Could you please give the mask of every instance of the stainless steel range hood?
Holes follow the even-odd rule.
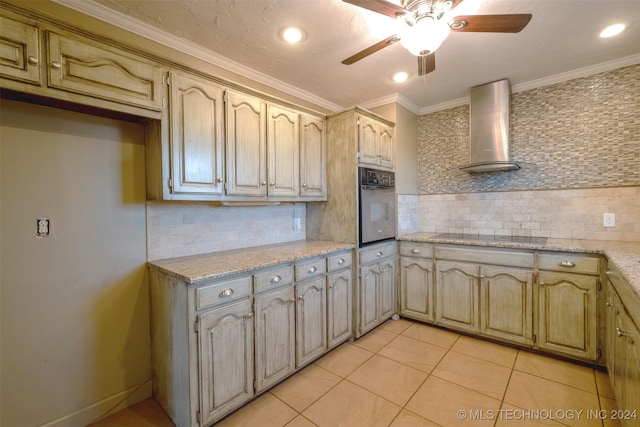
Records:
[[[509,152],[509,107],[510,87],[508,78],[495,82],[471,88],[470,101],[470,163],[458,169],[470,173],[514,170],[521,169],[518,164],[510,161]]]

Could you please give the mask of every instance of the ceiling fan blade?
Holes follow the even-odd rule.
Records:
[[[396,18],[396,14],[402,14],[407,13],[407,10],[393,3],[389,2],[385,0],[343,0],[344,2],[358,6],[390,17],[394,19]]]
[[[397,35],[393,35],[361,51],[342,61],[342,64],[350,65],[378,51],[399,41],[401,39]]]
[[[430,54],[417,56],[418,66],[418,76],[422,76],[434,71],[435,69],[435,52]]]
[[[450,25],[452,31],[459,32],[488,32],[511,33],[518,33],[528,24],[532,17],[532,14],[505,14],[501,15],[468,15],[456,16]]]

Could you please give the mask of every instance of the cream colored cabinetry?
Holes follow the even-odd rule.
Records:
[[[45,59],[41,56],[40,47],[40,32],[39,28],[35,22],[31,20],[15,20],[5,16],[0,16],[0,77],[37,85],[41,85],[40,63]]]
[[[413,319],[431,322],[435,320],[434,287],[433,256],[433,246],[429,244],[408,242],[399,242],[400,293],[400,314]]]
[[[300,196],[305,199],[325,199],[327,194],[326,187],[326,163],[325,120],[316,116],[302,113],[300,117],[301,123],[300,152]]]
[[[299,132],[299,116],[297,112],[267,103],[261,99],[227,90],[227,121],[226,125],[227,139],[227,196],[274,197],[297,197],[299,181],[298,168]]]
[[[223,129],[224,121],[223,88],[209,81],[184,73],[172,71],[169,76],[170,98],[170,142],[172,163],[171,186],[171,193],[223,195],[224,171],[223,147],[224,143]]]
[[[0,25],[0,87],[54,100],[154,118],[160,118],[166,96],[162,85],[163,68],[160,63],[147,59],[123,49],[82,36],[3,10]]]
[[[295,304],[293,280],[293,267],[289,266],[254,274],[255,308],[256,319],[255,324],[255,364],[256,368],[255,383],[256,392],[260,392],[273,385],[292,373],[295,369]]]
[[[353,289],[352,280],[352,254],[345,252],[331,256],[327,260],[327,346],[330,349],[336,346],[352,336]]]
[[[609,266],[607,273],[607,295],[605,311],[606,326],[605,331],[605,347],[606,365],[611,383],[615,393],[616,401],[620,416],[621,424],[626,427],[640,426],[640,331],[631,313],[640,314],[640,301],[632,290],[631,285],[622,278],[614,266]],[[623,298],[627,303],[623,302]]]
[[[253,313],[251,300],[247,298],[235,303],[222,305],[218,308],[200,314],[197,319],[200,380],[201,415],[203,424],[209,424],[247,401],[253,397]],[[233,285],[223,284],[219,289],[220,294],[234,292]]]
[[[543,253],[538,256],[539,273],[537,290],[538,302],[538,347],[558,353],[589,360],[597,360],[597,299],[599,284],[600,258],[577,254]]]
[[[395,296],[396,292],[395,281],[395,242],[388,242],[370,246],[360,251],[360,266],[359,331],[362,334],[372,329],[391,317],[394,313],[396,301]]]
[[[296,367],[302,367],[312,360],[325,353],[327,349],[327,303],[326,280],[326,258],[319,258],[315,260],[296,265]]]
[[[370,116],[359,114],[358,120],[359,163],[363,165],[374,166],[378,166],[391,169],[394,165],[393,160],[393,127],[377,119]]]
[[[436,249],[436,322],[443,325],[515,343],[529,346],[533,345],[533,291],[534,257],[530,252],[439,246]]]

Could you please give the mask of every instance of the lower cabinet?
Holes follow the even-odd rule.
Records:
[[[151,294],[152,375],[153,395],[178,427],[212,424],[323,354],[353,336],[352,319],[352,253],[348,250],[279,265],[228,277],[196,284],[190,284],[159,268],[152,268],[150,272]]]
[[[478,281],[479,277],[478,266],[461,262],[439,261],[436,265],[436,290],[437,294],[436,315],[436,321],[440,324],[458,329],[474,332],[479,331],[478,300]]]
[[[607,285],[607,297],[605,306],[605,345],[606,365],[613,390],[614,390],[621,423],[623,427],[635,427],[640,426],[640,330],[631,315],[621,298],[621,294],[637,302],[637,299],[627,292],[632,287],[621,278],[615,269],[610,269],[607,273],[609,279]]]
[[[360,251],[360,275],[359,298],[359,334],[363,334],[372,329],[391,317],[394,313],[396,301],[395,272],[395,242],[390,242],[368,247]]]
[[[249,400],[254,396],[253,383],[253,363],[254,341],[253,310],[250,298],[239,302],[226,305],[198,316],[198,336],[199,366],[201,379],[200,384],[201,415],[203,424],[209,424]],[[217,344],[224,341],[224,347]]]
[[[255,297],[255,365],[256,369],[255,388],[257,393],[275,384],[292,373],[295,369],[295,303],[293,286],[289,285],[283,288],[260,295]]]

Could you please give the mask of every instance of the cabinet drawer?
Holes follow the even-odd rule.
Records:
[[[160,111],[162,107],[163,88],[162,83],[162,70],[161,66],[119,49],[86,39],[68,37],[52,32],[47,32],[47,42],[49,62],[49,86],[55,88],[129,105]]]
[[[294,268],[291,266],[287,266],[268,270],[254,274],[254,292],[257,293],[293,283],[294,273]]]
[[[328,271],[330,272],[342,269],[348,267],[352,265],[352,252],[347,252],[349,253],[344,253],[328,257],[327,262]]]
[[[531,252],[509,251],[505,250],[497,250],[490,248],[474,248],[446,246],[438,246],[436,249],[436,258],[441,259],[446,259],[487,264],[502,265],[513,267],[530,268],[534,268],[534,254]]]
[[[564,254],[560,253],[554,254],[543,253],[538,255],[538,261],[539,269],[544,270],[560,271],[585,274],[599,274],[599,258],[570,253]]]
[[[409,242],[400,242],[399,245],[399,252],[400,256],[406,256],[422,258],[433,258],[433,245],[421,243]]]
[[[295,275],[296,281],[300,281],[305,279],[326,273],[326,265],[325,258],[316,258],[314,260],[295,265]]]
[[[196,309],[198,310],[247,297],[251,294],[251,277],[247,276],[210,285],[196,288]]]
[[[376,262],[376,260],[395,255],[395,242],[391,242],[375,246],[361,250],[359,257],[361,266],[372,262]]]

